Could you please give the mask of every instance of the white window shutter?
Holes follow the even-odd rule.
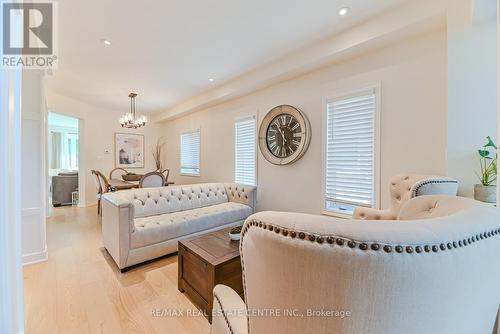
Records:
[[[376,101],[376,93],[372,90],[343,98],[328,101],[326,113],[327,118],[325,172],[325,207],[327,211],[351,213],[356,206],[375,207],[375,137]]]
[[[181,168],[180,173],[185,175],[200,176],[200,130],[195,130],[197,131],[181,134]]]
[[[234,178],[236,183],[239,183],[251,185],[256,185],[256,121],[255,117],[253,117],[240,120],[235,122],[235,174]]]

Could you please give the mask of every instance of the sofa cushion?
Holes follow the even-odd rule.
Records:
[[[119,196],[124,197],[134,205],[134,215],[136,218],[152,216],[199,208],[229,202],[223,183],[208,183],[206,184],[200,184],[173,186],[156,188],[142,188],[123,191],[119,191]]]
[[[252,214],[252,208],[243,204],[230,202],[188,210],[147,217],[134,218],[135,231],[131,234],[131,248],[137,248],[146,246],[198,232],[214,228],[234,222],[242,221]]]

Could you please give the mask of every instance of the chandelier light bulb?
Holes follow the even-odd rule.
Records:
[[[130,112],[127,113],[122,116],[119,121],[120,121],[120,125],[125,128],[133,128],[135,129],[146,125],[147,121],[147,120],[146,116],[141,116],[137,117],[136,112],[136,106],[135,99],[137,95],[136,93],[131,93],[129,94],[130,102]]]

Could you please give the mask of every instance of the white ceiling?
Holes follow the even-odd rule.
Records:
[[[408,0],[250,0],[162,0],[133,1],[129,0],[87,0],[83,1],[59,1],[59,67],[49,79],[49,87],[56,92],[103,108],[127,111],[129,106],[128,93],[132,91],[138,92],[137,103],[138,112],[157,112],[176,105],[192,96],[221,84],[258,66],[303,48],[314,42],[358,24]],[[339,17],[336,12],[345,5],[352,9],[346,17]],[[102,38],[111,40],[112,45],[107,47],[102,44]],[[213,83],[208,82],[209,77],[216,78]]]

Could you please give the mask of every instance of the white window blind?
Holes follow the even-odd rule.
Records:
[[[235,122],[235,182],[251,185],[256,185],[256,121],[255,117],[240,120]]]
[[[180,173],[186,175],[200,176],[200,130],[195,130],[197,131],[181,134],[181,166]]]
[[[374,207],[375,203],[375,144],[376,95],[374,89],[346,97],[328,101],[326,108],[327,118],[325,172],[325,209],[329,211],[350,214],[356,206]]]

